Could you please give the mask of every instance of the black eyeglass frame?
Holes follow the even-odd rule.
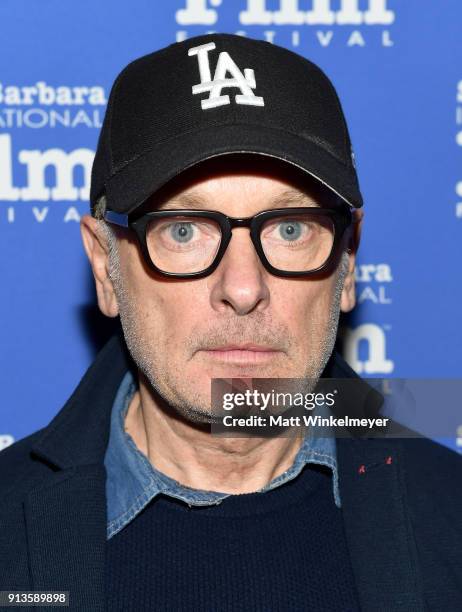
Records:
[[[318,274],[327,268],[335,258],[345,232],[351,225],[353,220],[351,210],[346,208],[338,210],[330,208],[310,207],[291,207],[262,211],[251,217],[241,218],[230,217],[219,211],[183,209],[152,211],[139,215],[117,213],[108,209],[104,214],[104,218],[108,223],[131,229],[135,234],[146,262],[157,273],[164,277],[185,279],[194,278],[202,278],[211,274],[219,265],[230,242],[233,228],[244,227],[249,228],[252,242],[261,262],[267,271],[276,276],[288,278],[307,277]],[[207,268],[198,272],[184,273],[167,272],[157,267],[152,260],[146,241],[146,229],[152,219],[166,218],[174,216],[207,218],[213,220],[221,227],[221,242],[213,261]],[[334,238],[330,254],[324,263],[316,269],[308,271],[289,271],[281,270],[272,266],[266,257],[260,238],[260,231],[263,224],[269,219],[279,216],[299,215],[308,212],[312,215],[331,218],[334,228]]]

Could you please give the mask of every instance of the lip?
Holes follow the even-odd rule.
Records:
[[[247,365],[267,363],[283,352],[280,350],[250,343],[237,344],[215,347],[212,349],[203,349],[201,352],[214,361],[230,364],[241,365]]]
[[[237,344],[225,345],[217,347],[210,349],[204,349],[208,352],[212,352],[217,351],[221,352],[226,351],[231,351],[238,350],[242,351],[265,352],[281,352],[277,349],[276,349],[262,345],[259,345],[251,343],[245,343],[243,344]]]

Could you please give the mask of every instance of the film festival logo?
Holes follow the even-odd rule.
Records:
[[[395,368],[395,363],[387,355],[388,336],[391,330],[391,325],[384,323],[380,324],[371,322],[365,322],[353,328],[346,326],[339,328],[339,338],[341,342],[343,356],[352,368],[361,375],[391,374]],[[375,309],[375,307],[389,306],[393,302],[389,289],[393,281],[392,271],[390,265],[385,263],[373,264],[362,263],[357,265],[355,269],[356,291],[356,300],[358,305],[364,304]]]
[[[64,223],[80,221],[81,211],[77,204],[87,207],[90,187],[91,171],[94,155],[93,148],[81,147],[68,151],[55,145],[51,148],[45,148],[42,143],[46,138],[55,144],[63,134],[62,130],[78,130],[74,137],[82,134],[86,141],[90,135],[92,145],[101,126],[107,100],[104,88],[100,86],[52,86],[41,80],[33,85],[23,86],[0,83],[0,223],[14,223],[27,220],[43,224],[50,216],[59,215]],[[30,146],[15,152],[14,136],[26,130],[30,136],[30,141],[40,141],[40,146]],[[69,202],[74,204],[65,208],[47,206],[47,202]]]
[[[391,9],[389,0],[281,0],[274,2],[263,0],[242,0],[238,3],[234,0],[184,0],[184,6],[175,13],[176,22],[182,29],[177,31],[176,38],[178,42],[199,34],[212,33],[220,30],[221,8],[238,8],[235,15],[238,26],[235,33],[244,36],[258,37],[270,42],[300,51],[313,45],[328,47],[337,42],[348,47],[365,47],[371,43],[390,48],[394,44],[389,27],[395,22],[395,12]],[[205,29],[198,31],[197,26]],[[210,30],[212,26],[218,30]],[[183,29],[190,26],[191,30]]]
[[[456,144],[460,147],[462,147],[462,80],[457,83],[457,94],[456,119],[456,123],[458,130],[456,137]],[[456,183],[455,191],[457,196],[461,199],[456,203],[455,209],[455,213],[457,218],[462,219],[462,179]]]
[[[13,436],[10,434],[1,434],[0,432],[0,451],[4,449],[13,444],[15,440]]]

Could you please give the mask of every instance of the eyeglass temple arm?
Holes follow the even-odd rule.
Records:
[[[107,222],[123,227],[128,228],[128,214],[119,213],[109,210],[104,213],[104,218]]]

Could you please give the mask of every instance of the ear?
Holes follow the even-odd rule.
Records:
[[[106,238],[101,231],[98,220],[88,214],[81,217],[80,226],[83,244],[87,255],[91,265],[95,281],[98,304],[102,313],[109,317],[115,317],[119,314],[117,301],[112,281],[109,275],[109,248]]]
[[[353,214],[353,223],[349,238],[348,249],[348,269],[342,292],[340,307],[342,312],[350,312],[354,307],[356,302],[355,281],[355,272],[356,254],[359,246],[362,224],[363,216],[364,214],[362,209],[356,209]]]

